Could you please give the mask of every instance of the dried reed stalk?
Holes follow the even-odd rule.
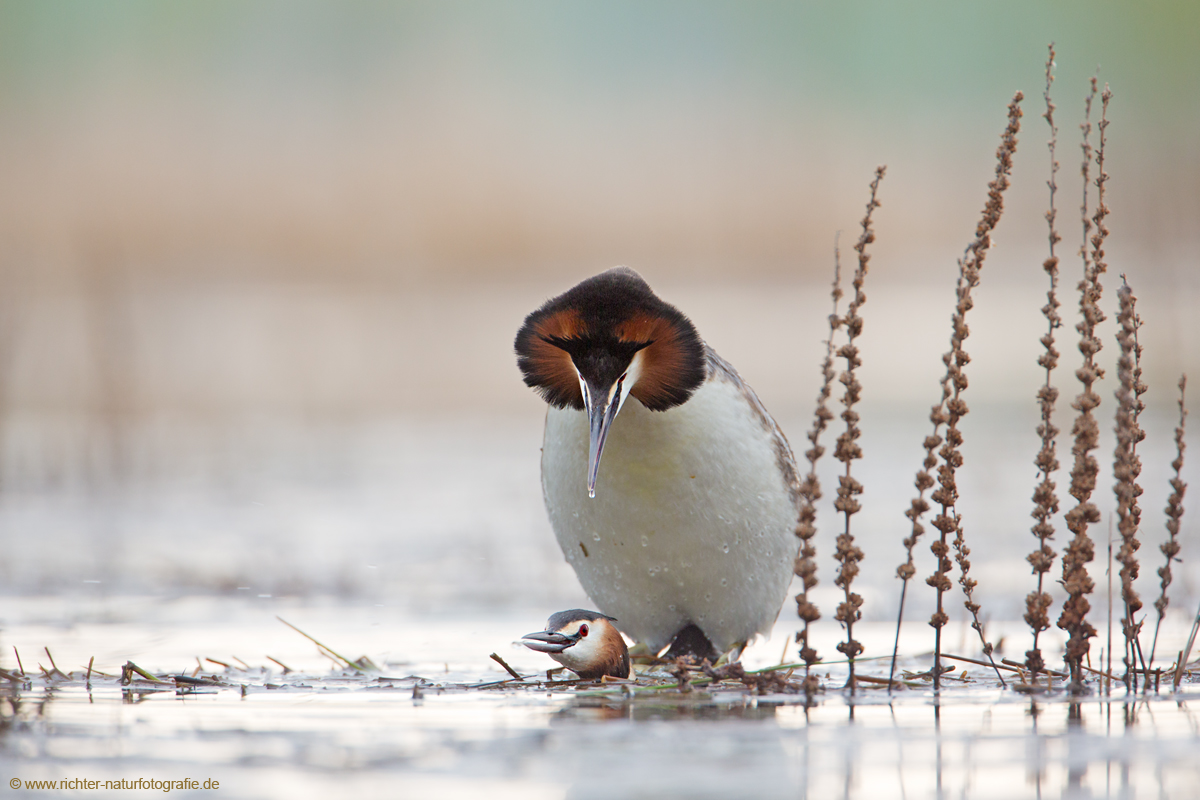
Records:
[[[939,451],[938,484],[930,498],[941,506],[941,511],[931,522],[941,535],[930,547],[938,562],[938,569],[926,582],[937,590],[937,609],[929,623],[935,630],[935,659],[933,672],[935,689],[940,689],[941,647],[941,632],[948,619],[944,609],[944,593],[951,588],[948,537],[953,531],[955,558],[961,571],[959,582],[965,596],[964,605],[972,616],[972,627],[979,635],[984,653],[995,668],[991,656],[993,648],[987,640],[978,615],[981,606],[973,600],[973,591],[978,582],[969,577],[970,549],[965,542],[961,516],[956,507],[958,496],[955,471],[964,461],[959,449],[964,440],[958,423],[970,411],[962,397],[968,383],[964,369],[970,359],[963,346],[970,333],[964,317],[974,304],[970,291],[980,282],[979,274],[991,244],[991,234],[1003,214],[1003,193],[1008,187],[1022,114],[1020,106],[1024,93],[1017,92],[1008,106],[1008,122],[996,154],[995,178],[988,184],[988,198],[972,242],[959,262],[960,269],[956,305],[952,320],[951,349],[943,356],[952,395],[945,401],[946,419],[945,442]],[[999,681],[1004,682],[997,667],[996,672]]]
[[[1200,608],[1198,608],[1196,616],[1184,649],[1180,652],[1173,678],[1173,690],[1178,691],[1179,686],[1182,676],[1185,671],[1198,634],[1200,631]]]
[[[844,515],[844,532],[837,537],[835,558],[840,564],[835,584],[844,591],[844,598],[837,608],[834,618],[846,628],[846,641],[838,644],[836,649],[847,657],[849,664],[848,686],[853,690],[855,685],[855,659],[863,650],[863,646],[853,638],[853,624],[861,618],[862,597],[850,590],[864,553],[855,543],[851,531],[851,517],[862,508],[856,497],[862,493],[863,487],[851,474],[852,463],[863,456],[857,441],[860,435],[859,416],[854,407],[861,398],[861,386],[854,372],[862,364],[855,341],[862,331],[864,322],[858,311],[867,299],[863,288],[870,258],[866,247],[876,239],[871,225],[873,212],[880,204],[877,199],[877,189],[886,171],[886,165],[876,168],[874,179],[870,185],[870,197],[862,223],[862,232],[854,248],[858,254],[858,264],[853,280],[854,296],[841,322],[847,333],[847,343],[837,350],[837,355],[846,360],[846,369],[838,379],[846,387],[842,399],[844,410],[841,416],[847,426],[837,440],[834,456],[845,465],[845,472],[840,477],[834,508]]]
[[[1148,389],[1141,380],[1140,358],[1142,351],[1136,336],[1142,323],[1136,312],[1136,298],[1122,275],[1123,286],[1118,290],[1117,338],[1120,350],[1117,367],[1118,387],[1115,396],[1118,402],[1115,429],[1117,445],[1114,454],[1115,493],[1117,501],[1118,530],[1122,541],[1115,558],[1121,563],[1120,575],[1125,616],[1121,621],[1125,642],[1126,688],[1136,691],[1136,676],[1140,623],[1134,617],[1143,605],[1134,587],[1140,569],[1136,553],[1140,546],[1137,536],[1141,514],[1137,498],[1144,492],[1137,481],[1142,469],[1136,446],[1145,438],[1145,433],[1139,426],[1139,416],[1145,405],[1140,398]]]
[[[1107,674],[1104,683],[1104,691],[1106,695],[1111,695],[1112,658],[1113,586],[1113,533],[1112,518],[1110,514],[1108,527],[1106,574],[1107,583],[1106,592],[1107,607],[1106,612],[1106,649],[1102,650],[1101,659],[1104,669]],[[1107,660],[1103,657],[1107,652]]]
[[[1176,447],[1176,458],[1170,463],[1175,475],[1170,482],[1172,490],[1165,508],[1167,523],[1168,541],[1159,547],[1166,560],[1164,566],[1156,571],[1161,579],[1161,594],[1154,604],[1157,612],[1157,620],[1148,664],[1153,665],[1159,631],[1164,614],[1169,602],[1167,590],[1172,581],[1171,564],[1181,550],[1178,538],[1183,510],[1182,503],[1187,484],[1181,480],[1181,470],[1184,464],[1186,411],[1185,400],[1186,374],[1179,380],[1179,423],[1174,432],[1174,439]]]
[[[930,434],[924,440],[925,455],[914,481],[917,493],[905,515],[911,522],[910,535],[903,540],[906,551],[906,560],[896,569],[896,574],[903,581],[898,611],[896,631],[889,673],[889,681],[894,680],[900,634],[908,584],[910,579],[915,575],[914,550],[916,543],[925,530],[921,522],[923,515],[931,509],[924,493],[936,484],[930,473],[937,465],[937,450],[942,443],[941,429],[948,419],[945,406],[951,394],[951,376],[948,370],[941,380],[941,398],[931,408],[929,419],[933,426]]]
[[[825,449],[820,443],[820,437],[834,416],[827,406],[836,374],[833,366],[835,333],[842,323],[838,313],[839,302],[843,295],[840,283],[840,249],[835,245],[835,272],[831,290],[832,312],[829,317],[829,337],[826,341],[826,351],[822,366],[823,382],[817,399],[813,425],[807,435],[811,447],[804,453],[811,467],[801,484],[800,491],[802,502],[796,533],[801,542],[801,548],[795,562],[794,572],[802,581],[802,591],[796,597],[798,615],[804,622],[804,630],[796,632],[796,641],[800,646],[800,656],[805,664],[804,690],[811,695],[819,688],[819,681],[811,673],[811,667],[819,661],[819,656],[809,643],[809,625],[820,618],[819,608],[810,601],[808,593],[817,585],[814,539],[816,532],[816,502],[822,495],[816,467]]]
[[[1104,202],[1104,187],[1107,177],[1103,170],[1107,104],[1111,94],[1107,88],[1102,96],[1103,112],[1100,126],[1101,141],[1096,157],[1098,169],[1098,208],[1090,222],[1087,213],[1088,173],[1092,152],[1088,139],[1090,132],[1090,110],[1096,91],[1096,79],[1093,77],[1086,105],[1083,152],[1084,201],[1082,211],[1085,242],[1081,250],[1084,263],[1084,277],[1079,284],[1081,320],[1076,327],[1081,336],[1079,347],[1085,363],[1075,372],[1084,389],[1071,406],[1079,413],[1073,425],[1074,442],[1070,492],[1078,504],[1065,514],[1065,523],[1074,536],[1063,556],[1063,585],[1067,595],[1057,626],[1069,634],[1064,657],[1071,673],[1070,689],[1074,694],[1085,691],[1083,661],[1089,650],[1089,639],[1096,634],[1095,628],[1086,621],[1090,605],[1086,597],[1095,588],[1086,566],[1094,557],[1094,545],[1087,533],[1088,525],[1099,521],[1101,515],[1090,499],[1095,488],[1099,467],[1091,452],[1098,445],[1098,427],[1092,411],[1100,405],[1100,397],[1093,390],[1093,384],[1104,376],[1104,371],[1095,364],[1095,355],[1103,348],[1094,328],[1106,318],[1098,306],[1103,292],[1100,277],[1105,271],[1103,244],[1108,231],[1103,222],[1108,212]],[[1086,237],[1093,220],[1098,230],[1090,238],[1092,249],[1089,257]]]
[[[1045,665],[1039,646],[1039,634],[1050,627],[1048,611],[1053,599],[1044,589],[1045,574],[1051,569],[1056,554],[1047,542],[1055,535],[1050,520],[1060,507],[1055,484],[1050,476],[1060,468],[1056,453],[1056,438],[1060,430],[1051,422],[1059,391],[1052,385],[1052,374],[1061,355],[1055,347],[1054,333],[1062,324],[1056,292],[1058,280],[1058,258],[1054,249],[1061,239],[1055,228],[1056,214],[1055,198],[1057,190],[1056,176],[1059,166],[1056,156],[1057,129],[1053,116],[1055,108],[1050,92],[1053,81],[1054,43],[1049,46],[1044,96],[1046,111],[1043,116],[1051,131],[1048,147],[1050,157],[1049,208],[1045,215],[1048,225],[1049,255],[1042,265],[1050,280],[1046,303],[1041,310],[1048,323],[1047,333],[1039,340],[1046,351],[1038,357],[1038,363],[1045,371],[1045,381],[1036,394],[1042,416],[1037,431],[1041,439],[1041,447],[1035,459],[1040,479],[1033,494],[1034,508],[1031,516],[1036,520],[1032,530],[1040,545],[1027,558],[1037,579],[1037,588],[1027,596],[1025,619],[1033,631],[1033,646],[1026,654],[1026,666],[1035,681]]]

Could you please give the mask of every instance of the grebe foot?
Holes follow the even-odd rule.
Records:
[[[689,623],[675,635],[668,650],[663,654],[662,658],[671,660],[684,656],[692,656],[698,661],[707,659],[714,664],[721,655],[700,628],[693,623]]]

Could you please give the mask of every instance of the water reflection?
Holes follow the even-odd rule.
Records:
[[[707,695],[697,697],[685,694],[655,693],[648,697],[627,696],[617,699],[588,696],[573,698],[552,715],[551,722],[558,723],[598,722],[618,720],[638,722],[705,721],[709,722],[728,721],[759,721],[774,720],[778,708],[783,704],[779,702],[761,702],[749,695],[723,698],[719,701]]]
[[[952,704],[925,699],[852,704],[836,694],[811,710],[791,698],[742,698],[737,703],[718,695],[641,698],[569,697],[552,713],[549,749],[578,752],[578,765],[593,757],[622,765],[621,774],[607,782],[617,797],[647,781],[665,791],[685,785],[694,790],[727,783],[725,777],[708,774],[712,764],[737,752],[780,780],[779,784],[756,782],[768,796],[865,798],[888,797],[1082,797],[1133,796],[1139,786],[1162,797],[1192,797],[1200,775],[1192,754],[1198,742],[1196,720],[1186,700],[1156,699],[1013,699],[1009,696],[955,698]],[[600,796],[587,781],[572,783],[569,798]],[[664,775],[678,776],[692,770],[692,782],[668,784]]]
[[[249,672],[198,694],[119,685],[116,679],[0,685],[0,769],[23,778],[69,777],[81,767],[164,778],[203,767],[233,797],[279,795],[259,789],[267,776],[304,775],[303,785],[290,784],[289,797],[329,796],[374,779],[443,796],[475,796],[494,789],[521,787],[521,797],[727,797],[850,798],[924,797],[1015,798],[1128,796],[1193,797],[1200,778],[1196,753],[1200,730],[1191,695],[1106,698],[1023,697],[984,686],[951,693],[911,692],[898,696],[828,692],[807,707],[801,695],[756,695],[738,690],[678,692],[626,687],[609,692],[592,688],[464,689],[457,672],[451,678],[386,681],[342,675],[280,677]],[[411,688],[420,680],[422,700],[414,703]]]

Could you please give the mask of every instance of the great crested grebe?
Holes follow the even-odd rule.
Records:
[[[688,317],[656,296],[638,273],[622,266],[589,278],[530,313],[516,336],[515,347],[524,380],[549,403],[541,462],[544,499],[558,542],[585,590],[603,613],[618,618],[621,630],[656,653],[671,644],[669,655],[691,654],[708,657],[741,649],[755,635],[769,631],[785,599],[798,549],[799,482],[789,443],[749,386],[701,339]]]

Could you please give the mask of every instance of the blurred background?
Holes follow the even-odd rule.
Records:
[[[1115,291],[1123,272],[1140,298],[1147,384],[1143,593],[1154,593],[1179,373],[1200,374],[1200,6],[1192,2],[869,2],[758,3],[198,2],[0,3],[0,589],[11,594],[57,594],[85,610],[113,594],[336,597],[351,603],[418,610],[516,603],[556,608],[587,602],[555,545],[541,506],[538,467],[543,405],[519,380],[510,345],[524,314],[586,276],[621,263],[638,269],[758,391],[800,451],[817,390],[837,234],[847,271],[873,168],[886,163],[865,307],[862,482],[867,618],[892,617],[908,500],[946,347],[958,257],[973,235],[1011,94],[1024,90],[1026,116],[1007,205],[973,310],[962,505],[986,611],[1015,620],[1032,585],[1027,566],[1041,336],[1049,160],[1042,99],[1047,44],[1055,40],[1063,313],[1058,424],[1069,431],[1079,269],[1079,125],[1090,75],[1111,85],[1106,309],[1099,506],[1110,514]],[[1193,607],[1200,590],[1195,514],[1187,516],[1173,610]],[[830,584],[835,519],[827,496],[820,523],[821,580]]]

